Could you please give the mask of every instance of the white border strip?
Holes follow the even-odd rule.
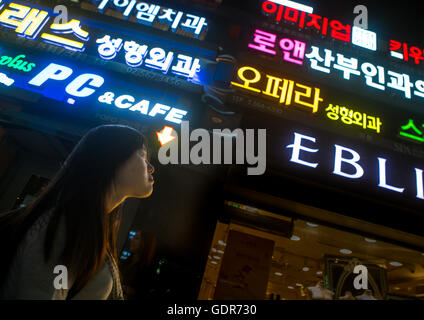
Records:
[[[309,13],[313,13],[313,9],[312,7],[297,3],[293,1],[287,0],[268,0],[277,4],[278,4],[286,6],[302,11]]]

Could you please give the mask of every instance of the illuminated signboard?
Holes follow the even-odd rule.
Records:
[[[270,101],[277,108],[282,108],[290,106],[299,110],[306,111],[313,115],[322,114],[327,116],[320,118],[332,121],[337,121],[346,126],[350,126],[378,134],[382,132],[383,123],[381,116],[361,111],[356,108],[348,107],[339,103],[337,105],[332,98],[329,103],[328,99],[324,99],[320,88],[313,85],[308,85],[289,79],[272,75],[268,73],[264,73],[253,67],[247,66],[243,66],[238,69],[236,78],[231,83],[236,89]]]
[[[357,58],[345,56],[344,54],[338,53],[334,54],[332,50],[325,48],[323,49],[317,46],[311,46],[309,52],[305,54],[306,43],[292,37],[287,37],[283,36],[277,37],[277,35],[260,29],[256,29],[247,47],[264,55],[277,56],[276,41],[282,53],[278,55],[281,56],[281,62],[287,62],[299,65],[303,65],[305,59],[309,61],[309,68],[329,75],[337,71],[342,73],[343,80],[350,80],[354,77],[363,77],[366,86],[383,91],[388,88],[400,91],[406,99],[412,99],[413,96],[417,98],[424,98],[424,80],[420,79],[412,80],[409,74],[388,70],[382,66],[367,62],[360,64]]]
[[[293,1],[287,0],[271,0],[271,2],[296,9],[301,10],[299,11],[304,11],[308,13],[313,13],[313,7],[307,6]]]
[[[262,5],[263,13],[268,16],[275,16],[275,21],[279,22],[283,20],[288,23],[295,24],[301,29],[306,29],[324,36],[329,36],[334,39],[345,42],[352,42],[352,44],[369,50],[376,51],[377,49],[377,36],[374,32],[349,25],[345,25],[341,22],[337,20],[331,20],[328,18],[320,16],[316,14],[303,12],[291,7],[286,7],[282,5],[278,5],[274,2],[270,1],[265,1]]]
[[[356,26],[344,25],[339,20],[334,20],[314,14],[311,12],[305,12],[299,9],[287,5],[285,6],[278,1],[265,1],[262,5],[262,10],[265,15],[274,17],[276,22],[284,21],[289,24],[295,24],[299,29],[312,31],[312,33],[319,34],[323,36],[330,36],[331,38],[346,42],[350,42],[354,45],[368,49],[373,51],[377,51],[377,37],[376,33],[369,30],[365,30]],[[408,61],[412,60],[418,66],[424,59],[424,49],[418,45],[409,45],[406,43],[390,39],[389,48],[390,56],[404,61]]]
[[[422,49],[417,46],[409,46],[408,48],[408,44],[393,40],[390,40],[390,55],[395,58],[405,61],[413,60],[418,66],[424,59],[423,49]]]
[[[365,130],[373,130],[377,133],[379,133],[382,125],[381,119],[378,117],[368,115],[363,112],[359,112],[348,108],[344,106],[329,104],[328,108],[325,109],[327,116],[330,120],[336,121],[340,121],[346,125],[355,125],[361,127]]]
[[[36,64],[34,63],[28,63],[30,62],[24,60],[26,56],[21,54],[14,57],[6,56],[8,55],[0,56],[0,66],[7,66],[7,67],[22,71],[27,72],[31,71],[34,66],[35,68]]]
[[[310,62],[310,68],[323,73],[331,74],[334,69],[342,72],[344,80],[350,80],[352,76],[360,77],[362,74],[365,79],[365,84],[369,87],[383,91],[385,91],[387,87],[401,92],[406,99],[412,99],[412,95],[418,98],[424,98],[424,80],[418,79],[414,82],[408,74],[400,73],[390,70],[386,70],[383,66],[375,65],[369,62],[364,62],[359,66],[358,59],[351,57],[346,57],[340,53],[336,53],[337,59],[333,54],[332,50],[326,49],[322,50],[316,46],[311,46],[311,52],[304,55]],[[389,81],[386,81],[387,77]]]
[[[0,24],[8,28],[12,28],[20,36],[35,40],[50,18],[48,12],[15,3],[11,3],[0,13]],[[51,24],[50,29],[52,33],[43,32],[40,37],[47,42],[56,45],[63,46],[71,50],[82,51],[84,50],[84,42],[89,41],[89,34],[81,28],[81,22],[74,19],[65,24]],[[58,36],[66,33],[67,34],[73,33],[74,39],[69,39],[69,37]],[[77,40],[82,40],[82,42]]]
[[[283,60],[289,62],[301,65],[303,65],[303,60],[305,55],[306,43],[295,39],[285,37],[278,39],[279,48],[280,48],[282,52],[282,56]],[[272,33],[266,32],[256,28],[252,42],[248,44],[248,47],[255,50],[275,56],[277,53],[275,49],[275,43],[277,40],[277,35]]]
[[[424,128],[424,123],[420,125],[416,126],[414,119],[409,119],[407,123],[400,128],[399,136],[403,137],[403,138],[417,143],[421,143],[424,142],[424,132],[423,134]],[[421,130],[419,129],[417,128],[421,128]]]
[[[101,57],[106,60],[113,60],[119,52],[123,48],[125,52],[125,61],[127,65],[136,68],[140,66],[144,63],[145,67],[159,70],[165,74],[169,71],[171,65],[176,61],[172,67],[171,72],[191,80],[195,77],[196,73],[200,71],[200,59],[185,55],[179,54],[175,56],[174,52],[170,51],[167,52],[163,49],[159,47],[149,48],[149,46],[132,41],[124,41],[120,38],[112,39],[110,35],[105,35],[105,36],[96,40],[98,47],[98,52]]]
[[[187,109],[175,106],[177,99],[173,98],[173,103],[170,98],[160,100],[161,95],[160,91],[134,84],[129,78],[126,82],[104,74],[104,71],[95,70],[90,66],[80,63],[77,67],[66,61],[49,62],[52,60],[45,57],[35,57],[36,53],[30,55],[26,55],[30,61],[36,61],[35,67],[27,72],[11,68],[6,65],[0,65],[0,87],[7,86],[9,90],[13,89],[18,90],[31,91],[47,98],[63,102],[76,107],[95,109],[111,108],[117,110],[128,109],[124,113],[133,114],[140,119],[161,118],[170,123],[177,124],[186,119],[188,113]],[[14,51],[3,47],[1,50]],[[11,58],[15,54],[8,54]],[[155,92],[156,98],[152,97]],[[19,97],[19,93],[14,96]]]
[[[203,39],[206,34],[208,25],[205,17],[189,14],[158,5],[134,0],[95,0],[91,2],[96,3],[98,12],[108,14],[108,9],[118,13],[126,20],[137,22],[144,25],[150,26],[167,31],[169,30],[175,33],[187,34],[194,38],[198,38]],[[90,1],[86,1],[81,4],[82,8],[90,8]]]
[[[281,78],[266,74],[267,81],[265,87],[255,87],[251,85],[257,85],[261,82],[263,84],[261,72],[252,67],[245,66],[238,69],[237,73],[238,79],[242,82],[231,82],[232,85],[247,91],[256,93],[276,100],[280,104],[286,106],[292,106],[299,107],[303,109],[306,107],[313,113],[318,113],[319,103],[324,101],[320,96],[320,89],[299,83],[289,79]]]
[[[168,106],[160,103],[155,103],[152,107],[152,103],[146,99],[140,99],[136,103],[136,99],[131,95],[126,94],[118,96],[112,92],[107,92],[100,96],[99,95],[98,101],[105,104],[112,105],[112,104],[116,107],[122,109],[127,109],[131,111],[152,117],[156,117],[158,115],[163,115],[165,120],[168,121],[179,124],[187,113],[187,111]]]
[[[328,197],[337,197],[337,190],[350,191],[375,199],[385,199],[389,202],[397,203],[411,207],[415,206],[422,208],[424,197],[423,165],[422,160],[411,158],[384,148],[368,145],[358,141],[305,126],[295,122],[282,119],[275,127],[271,127],[269,131],[270,142],[267,163],[268,170],[277,170],[301,179],[305,178],[309,181],[320,182],[330,188]]]
[[[103,30],[94,28],[82,27],[80,21],[73,19],[65,24],[57,24],[45,25],[50,17],[47,12],[11,2],[0,14],[0,23],[12,29],[19,36],[34,40],[41,33],[40,39],[49,44],[57,46],[76,52],[83,52],[90,55],[96,55],[105,60],[112,60],[124,63],[133,68],[144,68],[167,75],[171,75],[198,84],[202,83],[197,76],[201,71],[201,60],[189,54],[176,52],[148,41],[141,41],[127,36],[106,34]],[[52,33],[44,31],[45,26],[49,27]],[[74,35],[72,40],[69,34]],[[121,51],[123,56],[118,56]],[[63,38],[63,34],[68,35]]]
[[[333,163],[332,170],[329,174],[337,175],[349,179],[362,179],[366,173],[366,169],[361,162],[361,155],[359,151],[354,149],[350,146],[346,146],[335,143],[333,144],[334,150]],[[316,157],[314,161],[306,160],[308,157],[301,157],[306,153],[314,154],[320,152],[320,144],[316,136],[301,134],[301,130],[293,132],[292,143],[284,147],[290,150],[290,157],[289,161],[298,165],[315,169],[320,165]],[[391,172],[389,168],[392,167],[390,159],[383,158],[377,155],[375,158],[378,169],[378,175],[374,179],[379,182],[374,185],[378,188],[383,188],[387,190],[401,194],[405,192],[405,187],[401,186],[399,180],[397,185],[394,185],[394,182],[389,182],[389,177]],[[411,168],[415,180],[415,185],[409,187],[410,191],[414,192],[417,199],[424,200],[423,185],[423,170],[419,168]],[[309,159],[314,158],[310,156]]]
[[[4,73],[0,73],[0,83],[4,85],[9,87],[10,86],[15,82],[15,80],[10,78],[5,74]]]

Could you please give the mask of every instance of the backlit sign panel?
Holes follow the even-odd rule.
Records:
[[[109,9],[120,14],[123,19],[136,22],[144,25],[158,28],[167,31],[176,32],[189,35],[194,38],[204,38],[208,28],[208,24],[205,17],[183,12],[155,4],[133,0],[93,0],[96,6],[98,11],[103,14],[107,14]],[[81,3],[82,8],[85,8],[88,1]]]
[[[354,45],[373,51],[377,51],[377,37],[376,33],[369,30],[366,30],[346,24],[334,19],[330,19],[316,14],[304,12],[289,6],[279,5],[272,1],[265,1],[262,5],[262,12],[266,15],[274,18],[276,22],[284,21],[291,24],[295,24],[300,29],[305,29],[311,31],[311,33],[318,34],[322,36],[330,37],[339,41],[350,42]]]
[[[288,107],[289,106],[304,108],[308,108],[310,112],[314,113],[318,112],[319,104],[324,101],[320,96],[320,89],[315,87],[309,86],[286,78],[282,78],[267,74],[263,77],[262,73],[258,70],[249,66],[245,66],[238,69],[237,74],[239,82],[230,82],[234,86],[252,92],[275,99],[280,105]],[[258,86],[262,79],[266,78],[266,85]]]
[[[63,102],[76,107],[95,109],[105,108],[114,109],[122,113],[134,114],[135,117],[148,119],[152,118],[161,119],[173,124],[178,124],[188,116],[187,108],[175,106],[176,98],[172,104],[170,99],[162,100],[159,92],[156,97],[152,97],[152,93],[156,91],[134,83],[130,80],[126,83],[107,74],[103,71],[80,63],[77,67],[70,62],[60,61],[51,62],[45,57],[36,57],[36,54],[23,54],[15,56],[20,58],[22,66],[24,56],[30,61],[35,61],[31,69],[27,71],[23,68],[11,68],[9,64],[0,65],[0,86],[6,86],[11,89],[31,91],[47,98]],[[12,52],[4,56],[14,57],[13,49],[2,48],[2,53]],[[81,109],[75,109],[77,113]]]
[[[312,46],[311,51],[304,56],[309,60],[311,69],[324,73],[329,74],[336,71],[341,72],[343,80],[350,80],[354,77],[363,77],[367,86],[378,90],[385,91],[388,87],[391,91],[395,90],[407,99],[420,99],[424,98],[424,79],[413,79],[409,74],[393,71],[378,65],[368,62],[359,63],[358,59],[353,57],[347,57],[340,53],[333,54],[333,51],[329,49],[322,49],[316,46]]]
[[[394,40],[390,40],[390,53],[391,57],[405,61],[413,60],[416,65],[420,65],[420,64],[424,59],[424,53],[423,49],[417,46],[409,46],[407,43],[401,42]]]
[[[357,82],[363,80],[364,85],[373,89],[390,92],[410,100],[416,99],[421,100],[424,96],[424,78],[413,78],[410,74],[367,61],[360,61],[358,58],[336,52],[330,49],[311,45],[292,36],[287,36],[269,32],[265,30],[257,28],[249,36],[249,42],[246,44],[249,50],[263,56],[270,56],[276,64],[281,64],[290,63],[301,67],[305,65],[310,69],[333,77],[334,78]]]
[[[423,175],[424,168],[421,161],[372,144],[365,144],[359,141],[306,126],[295,122],[282,119],[277,127],[271,127],[268,133],[270,141],[267,170],[276,170],[299,179],[305,179],[324,184],[329,190],[328,198],[338,197],[337,191],[350,192],[374,199],[385,199],[389,202],[418,208],[422,207],[424,197],[423,188],[424,184]],[[320,191],[326,193],[325,188]]]
[[[12,30],[19,36],[34,40],[39,39],[46,43],[79,53],[84,53],[98,56],[105,60],[124,63],[132,68],[142,68],[183,79],[193,83],[201,84],[198,76],[202,69],[202,62],[200,58],[194,57],[189,53],[170,49],[151,41],[147,41],[128,36],[108,33],[101,29],[83,25],[80,20],[73,19],[65,24],[46,24],[50,17],[47,11],[43,11],[12,2],[4,7],[0,14],[0,23]]]

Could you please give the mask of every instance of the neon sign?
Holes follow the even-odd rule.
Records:
[[[329,104],[329,106],[325,109],[327,116],[330,120],[336,121],[340,119],[344,124],[349,125],[356,125],[363,128],[364,130],[367,129],[373,130],[380,134],[382,123],[379,117],[370,116],[365,113],[358,112],[351,109],[345,108],[347,107],[337,105]]]
[[[89,41],[89,33],[81,29],[80,21],[73,19],[65,24],[51,24],[50,29],[56,33],[73,33],[77,37],[85,42]],[[52,34],[42,33],[41,38],[46,42],[51,44],[56,45],[62,46],[70,50],[80,51],[84,51],[84,43],[68,39]]]
[[[334,39],[346,42],[352,42],[353,45],[359,46],[369,50],[376,51],[377,49],[377,34],[371,31],[348,25],[343,25],[339,20],[333,20],[311,13],[304,12],[289,6],[278,5],[273,1],[265,1],[262,5],[263,13],[268,16],[275,15],[275,21],[280,22],[283,18],[287,23],[296,24],[301,29],[306,28],[324,36],[330,35]]]
[[[307,6],[293,1],[287,0],[270,0],[270,1],[275,3],[278,4],[296,9],[301,10],[299,11],[304,11],[308,13],[313,13],[313,7]]]
[[[104,78],[98,75],[89,73],[85,73],[78,76],[69,83],[65,88],[65,92],[72,96],[81,98],[90,96],[94,93],[96,89],[101,87],[104,82]],[[44,85],[51,80],[58,81],[63,81],[67,79],[72,75],[74,71],[69,67],[54,63],[50,63],[47,67],[30,80],[28,84],[35,87],[40,87]]]
[[[49,19],[48,13],[46,11],[42,11],[26,6],[21,5],[16,3],[9,3],[9,9],[4,10],[0,15],[0,24],[10,28],[14,28],[16,33],[28,38],[33,39],[37,36],[40,30]]]
[[[186,14],[181,11],[174,11],[173,9],[162,7],[161,6],[144,2],[138,2],[134,0],[94,0],[99,3],[97,8],[102,14],[109,8],[121,13],[123,18],[127,20],[128,19],[135,18],[138,23],[149,26],[155,26],[163,30],[163,26],[166,26],[166,31],[169,30],[176,32],[180,30],[191,35],[192,37],[197,38],[203,33],[206,33],[208,25],[205,18],[190,14]]]
[[[401,130],[398,135],[409,140],[420,143],[424,142],[424,135],[423,131],[424,127],[424,123],[420,126],[421,130],[417,128],[415,124],[413,119],[409,119],[407,124],[401,126]]]
[[[334,162],[332,174],[341,177],[352,180],[357,180],[362,179],[366,173],[364,166],[361,162],[361,155],[356,150],[338,144],[334,144]],[[290,162],[316,170],[319,165],[315,157],[320,150],[316,145],[318,141],[315,137],[297,132],[294,132],[293,142],[284,148],[291,150]],[[393,181],[389,181],[391,177],[388,175],[390,160],[378,155],[377,159],[378,173],[377,180],[378,182],[377,187],[401,194],[407,189],[401,186],[396,186]],[[415,184],[414,192],[417,199],[424,200],[423,175],[423,170],[418,168],[414,168]]]
[[[140,100],[136,103],[136,99],[131,95],[126,94],[115,97],[117,95],[113,92],[106,92],[98,98],[98,101],[103,104],[112,105],[113,102],[116,108],[125,109],[145,115],[152,117],[156,117],[158,115],[165,115],[164,119],[171,122],[175,123],[180,124],[184,117],[187,113],[187,111],[168,106],[160,103],[156,103],[149,111],[150,101],[145,99]]]
[[[420,64],[422,60],[424,60],[423,50],[416,46],[411,46],[408,51],[408,44],[406,43],[402,43],[394,40],[390,40],[390,53],[392,57],[403,60],[404,61],[409,61],[409,58],[413,58],[413,59],[416,65]],[[396,51],[402,48],[402,52]]]
[[[0,23],[13,27],[16,33],[23,37],[22,33],[27,32],[23,29],[29,30],[28,26],[32,26],[36,32],[27,35],[33,35],[32,40],[41,32],[40,39],[44,42],[61,47],[67,50],[78,52],[85,52],[90,55],[98,55],[105,60],[121,59],[119,62],[125,63],[132,68],[136,68],[142,65],[146,68],[157,70],[163,74],[168,75],[172,74],[179,78],[184,78],[194,83],[201,83],[198,76],[201,69],[200,59],[187,54],[178,53],[173,51],[165,50],[164,48],[132,40],[125,41],[122,37],[112,37],[108,34],[95,37],[95,43],[89,43],[90,37],[90,33],[82,29],[80,21],[73,19],[64,24],[51,24],[50,28],[52,33],[42,32],[43,27],[49,18],[48,16],[43,20],[34,20],[32,12],[38,13],[37,18],[41,14],[39,10],[24,6],[11,3],[8,9],[4,10],[0,15]],[[60,36],[57,34],[73,34],[76,40]],[[122,57],[118,57],[118,52],[123,52]],[[93,29],[91,33],[96,33]]]
[[[311,52],[304,56],[310,60],[310,68],[324,73],[331,74],[331,67],[342,72],[344,80],[350,80],[352,76],[361,76],[361,70],[364,76],[366,85],[373,88],[383,91],[386,89],[386,75],[385,68],[381,66],[377,66],[368,62],[363,62],[359,70],[358,59],[346,57],[342,54],[337,53],[337,62],[332,51],[328,49],[324,49],[324,58],[320,53],[321,48],[314,46],[311,47]],[[400,91],[402,91],[405,98],[410,99],[412,98],[412,93],[418,97],[424,98],[424,80],[417,80],[415,83],[415,90],[413,91],[414,84],[408,74],[398,73],[387,69],[387,77],[391,80],[387,82],[387,87]]]
[[[10,86],[15,82],[15,80],[10,78],[5,74],[4,73],[0,73],[0,83],[5,85],[9,87]]]
[[[6,27],[14,29],[16,33],[20,36],[32,39],[36,39],[38,35],[42,30],[49,19],[48,12],[36,9],[15,3],[10,3],[7,9],[3,10],[0,15],[0,24]],[[72,20],[65,24],[51,24],[50,28],[53,33],[42,32],[41,37],[45,42],[55,45],[61,46],[69,50],[77,51],[81,52],[85,50],[84,43],[89,40],[89,33],[83,30],[81,27],[80,21],[72,19]],[[82,42],[59,36],[59,34],[73,34],[76,38],[85,41]]]
[[[285,38],[279,39],[279,46],[282,50],[283,54],[283,60],[289,62],[301,65],[303,65],[303,60],[305,55],[306,43],[295,39]],[[277,35],[275,34],[269,33],[259,29],[256,29],[254,34],[253,43],[249,43],[247,47],[272,55],[276,55],[275,47],[275,43],[277,39]]]
[[[15,57],[3,56],[0,57],[0,65],[2,65],[6,66],[10,68],[16,69],[20,71],[28,72],[32,70],[32,68],[36,66],[36,64],[34,63],[27,63],[29,62],[23,60],[26,56],[22,54],[19,55]]]
[[[105,35],[105,36],[96,40],[98,47],[98,52],[101,57],[106,60],[113,60],[121,50],[123,47],[125,52],[125,58],[126,64],[134,68],[138,67],[144,63],[144,66],[161,71],[162,73],[167,74],[173,61],[176,60],[177,64],[171,67],[171,72],[189,79],[193,79],[201,67],[199,59],[179,53],[174,60],[174,52],[171,51],[167,52],[163,49],[159,47],[155,47],[150,49],[147,45],[138,43],[134,41],[127,41],[123,42],[122,38],[111,39],[110,35]]]
[[[61,63],[49,63],[37,73],[26,76],[18,76],[16,80],[9,78],[5,73],[0,73],[0,83],[10,87],[13,83],[17,87],[38,93],[48,98],[66,102],[72,105],[76,104],[77,101],[81,103],[85,101],[86,103],[91,104],[86,98],[94,96],[97,101],[104,105],[112,105],[118,109],[127,109],[133,112],[153,118],[157,118],[163,116],[165,120],[173,123],[179,124],[189,112],[158,102],[153,104],[150,100],[137,98],[129,94],[115,94],[116,87],[124,87],[126,84],[114,81],[109,83],[110,88],[106,89],[100,96],[95,95],[99,89],[104,87],[107,80],[102,76],[96,73],[88,72],[79,72],[74,68],[68,66]],[[139,92],[145,92],[150,95],[152,93],[139,86],[134,86],[133,90]]]
[[[266,75],[267,79],[267,82],[265,90],[253,87],[250,85],[259,83],[262,78],[261,72],[252,67],[247,66],[239,68],[237,74],[242,83],[236,82],[231,82],[232,85],[248,91],[258,93],[265,96],[278,99],[279,103],[286,105],[284,106],[296,105],[300,107],[306,107],[311,109],[313,114],[318,111],[319,103],[324,100],[320,97],[320,89],[304,85],[291,80],[281,78],[270,75]],[[247,73],[253,74],[253,78],[247,78]],[[308,99],[312,101],[307,101]]]

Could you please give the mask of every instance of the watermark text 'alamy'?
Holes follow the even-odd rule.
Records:
[[[247,175],[263,175],[266,169],[266,129],[257,129],[257,144],[255,148],[255,129],[235,129],[232,131],[229,129],[213,129],[211,133],[208,130],[199,128],[194,130],[190,133],[189,122],[184,120],[181,124],[181,137],[174,131],[177,138],[161,147],[158,154],[159,162],[164,165],[173,164],[192,164],[196,165],[203,164],[207,165],[234,164],[233,159],[233,143],[235,139],[235,164],[248,164],[256,167],[249,167],[247,170]],[[178,158],[181,151],[181,159]],[[194,144],[190,142],[198,142]]]

